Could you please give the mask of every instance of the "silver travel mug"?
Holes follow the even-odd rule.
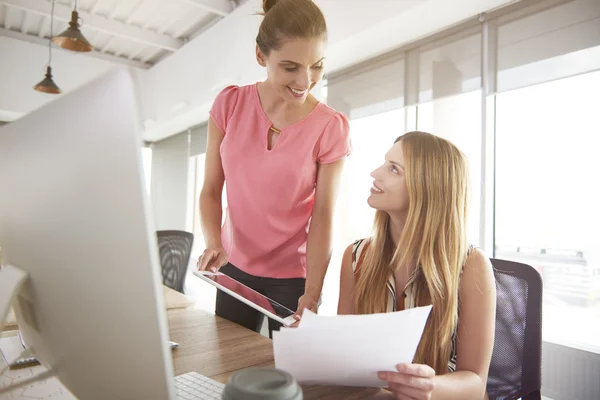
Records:
[[[302,389],[293,376],[286,372],[278,369],[265,367],[252,367],[237,372],[231,376],[225,387],[222,397],[223,400],[303,400]]]

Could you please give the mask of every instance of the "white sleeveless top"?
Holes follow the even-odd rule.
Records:
[[[363,261],[364,255],[364,251],[369,242],[369,239],[360,239],[353,244],[352,259],[352,267],[354,272],[356,273],[357,266]],[[403,295],[404,297],[404,309],[416,308],[416,297],[414,281],[414,276],[412,276],[405,286]],[[397,311],[395,278],[391,273],[386,285],[388,291],[386,312],[393,312]],[[448,368],[449,372],[453,372],[456,370],[457,350],[456,344],[457,334],[456,329],[452,336],[452,340],[450,356],[448,363]],[[474,248],[473,246],[469,246],[467,257],[472,252]]]

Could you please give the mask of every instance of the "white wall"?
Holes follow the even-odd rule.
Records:
[[[142,86],[146,98],[151,99],[147,109],[146,137],[150,140],[157,140],[207,120],[208,111],[215,96],[225,86],[231,84],[245,84],[264,79],[264,71],[254,62],[255,36],[262,17],[255,15],[262,3],[258,0],[248,0],[226,18],[187,44],[183,48],[154,67],[144,76],[145,82]],[[318,0],[327,18],[331,31],[326,65],[329,72],[341,69],[363,60],[370,58],[474,16],[481,12],[489,10],[510,2],[506,0],[406,0],[351,1],[353,7],[348,7],[349,0]],[[374,10],[379,12],[379,18],[375,18]]]
[[[0,109],[14,113],[19,116],[28,113],[55,98],[55,95],[45,94],[33,90],[33,86],[44,78],[45,68],[48,61],[48,48],[40,45],[29,43],[6,37],[0,37]],[[107,61],[87,57],[53,48],[52,70],[55,82],[63,92],[69,91],[108,71],[114,65]]]
[[[229,16],[148,71],[141,93],[152,101],[147,110],[150,121],[146,124],[148,140],[156,140],[185,129],[208,119],[208,111],[214,98],[223,87],[232,84],[244,84],[263,79],[263,71],[254,60],[255,35],[261,20],[259,16],[252,15],[258,11],[255,0],[250,0],[232,12]]]
[[[152,161],[151,194],[152,206],[154,213],[155,225],[157,230],[186,230],[187,226],[188,186],[188,138],[186,134],[180,134],[156,143],[152,146]]]
[[[112,62],[75,53],[58,48],[54,46],[52,52],[52,72],[55,82],[63,93],[59,95],[46,94],[34,90],[33,86],[40,82],[44,78],[46,66],[48,62],[48,47],[11,38],[0,36],[0,120],[12,121],[38,108],[95,79],[106,73],[117,65]],[[140,84],[140,77],[148,71],[135,68],[131,68],[134,77]],[[146,99],[140,97],[141,104],[139,108],[142,119],[146,108]]]

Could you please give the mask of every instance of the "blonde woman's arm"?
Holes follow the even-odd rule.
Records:
[[[353,245],[349,245],[345,250],[343,256],[340,273],[340,289],[337,314],[354,314],[354,295],[355,279],[352,267],[352,259]]]

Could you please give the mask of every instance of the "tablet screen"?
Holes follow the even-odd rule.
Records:
[[[293,315],[294,311],[291,310],[273,300],[259,293],[224,274],[219,272],[213,273],[205,271],[200,272],[196,271],[194,274],[207,280],[210,280],[217,284],[217,288],[221,286],[241,297],[245,299],[282,319],[284,319]]]

